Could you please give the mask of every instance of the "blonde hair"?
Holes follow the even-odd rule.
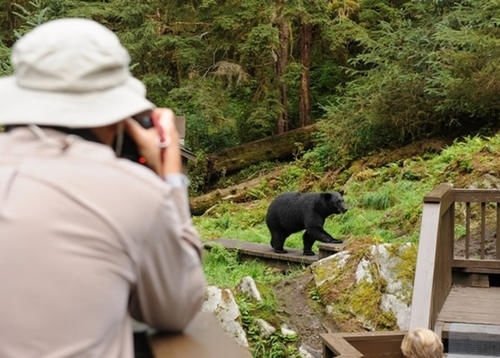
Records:
[[[402,342],[401,346],[401,350],[404,356],[408,358],[443,358],[443,345],[441,340],[437,334],[428,329],[420,329],[415,329],[407,333]]]

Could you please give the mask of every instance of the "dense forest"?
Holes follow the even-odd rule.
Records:
[[[149,98],[158,105],[173,107],[178,114],[187,116],[187,145],[197,153],[208,153],[317,122],[321,123],[315,150],[308,154],[314,164],[323,170],[381,147],[406,144],[416,139],[439,135],[457,135],[496,125],[499,113],[500,71],[500,6],[498,0],[347,0],[193,0],[189,1],[161,0],[130,1],[126,0],[92,1],[68,0],[1,0],[0,5],[0,75],[11,72],[9,61],[10,48],[18,37],[37,24],[59,17],[83,17],[95,19],[115,31],[132,55],[131,71],[147,84]]]

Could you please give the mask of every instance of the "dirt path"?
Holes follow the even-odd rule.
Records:
[[[309,291],[313,286],[313,279],[312,274],[308,268],[302,275],[298,277],[288,278],[281,281],[274,287],[274,293],[279,306],[278,312],[287,316],[287,323],[290,328],[297,332],[302,344],[306,345],[314,350],[312,354],[319,357],[321,356],[321,340],[319,336],[320,333],[325,333],[329,331],[337,331],[337,326],[321,312],[314,309],[315,303],[309,297]]]

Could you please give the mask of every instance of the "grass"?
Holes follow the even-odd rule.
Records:
[[[204,270],[208,284],[220,287],[234,288],[240,282],[243,277],[248,276],[252,277],[258,284],[272,284],[280,280],[284,277],[284,273],[279,270],[275,270],[267,265],[257,261],[240,261],[238,257],[237,253],[228,251],[219,245],[215,245],[212,249],[204,254],[203,261]],[[289,269],[286,273],[287,277],[301,273],[302,269],[299,267]]]

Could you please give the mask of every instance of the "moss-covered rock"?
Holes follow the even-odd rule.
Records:
[[[408,329],[411,297],[417,250],[415,244],[377,244],[374,239],[363,238],[350,241],[346,250],[319,261],[311,266],[317,290],[321,300],[335,321],[346,330],[354,330],[361,327],[372,330],[395,329]]]

